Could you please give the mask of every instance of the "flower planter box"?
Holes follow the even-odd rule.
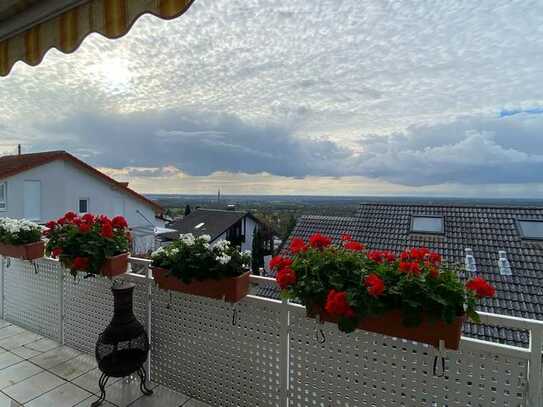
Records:
[[[128,253],[123,253],[116,256],[110,257],[106,257],[106,261],[100,270],[100,275],[111,278],[122,274],[126,273],[128,265]]]
[[[153,278],[158,286],[162,289],[175,291],[200,296],[216,299],[223,299],[228,302],[237,303],[249,293],[250,272],[248,271],[237,277],[228,277],[220,279],[208,279],[200,281],[196,281],[186,284],[177,278],[169,274],[168,270],[156,267],[152,267]]]
[[[40,258],[44,256],[44,251],[45,241],[39,241],[37,242],[31,243],[23,245],[12,245],[0,243],[0,255],[27,260],[34,260]]]
[[[414,341],[432,345],[437,348],[439,347],[439,341],[443,340],[447,349],[458,350],[464,320],[464,316],[457,317],[450,325],[441,320],[431,320],[424,316],[421,324],[415,327],[407,327],[403,325],[400,311],[394,310],[385,313],[377,317],[367,317],[360,321],[357,327],[362,330]],[[308,307],[307,316],[311,318],[318,318],[322,321],[337,323],[337,319],[315,306]]]

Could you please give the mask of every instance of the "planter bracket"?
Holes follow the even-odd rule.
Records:
[[[323,322],[319,320],[318,316],[315,320],[315,340],[320,344],[324,344],[326,341],[326,337],[322,328]]]
[[[10,268],[11,264],[11,257],[6,257],[6,269],[9,268]]]
[[[236,303],[233,303],[232,306],[232,326],[236,326],[237,324],[237,310]]]
[[[39,272],[39,266],[38,262],[34,261],[35,260],[30,260],[30,262],[32,265],[34,269],[35,274],[38,274]]]
[[[436,356],[435,354],[433,365],[433,375],[440,378],[445,376],[446,369],[445,366],[445,341],[443,340],[439,340],[439,346],[438,351]],[[441,360],[441,372],[439,373],[437,372],[438,362],[438,358],[442,359]]]

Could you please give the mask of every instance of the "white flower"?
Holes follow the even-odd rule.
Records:
[[[199,237],[199,239],[204,240],[206,242],[210,242],[211,240],[211,236],[208,234],[204,234]]]
[[[241,252],[241,254],[244,258],[244,256],[249,256],[249,258],[252,254],[253,253],[249,250],[245,250]]]
[[[151,254],[151,257],[154,258],[158,257],[160,255],[165,252],[165,251],[164,247],[161,246]]]
[[[227,240],[220,240],[220,241],[216,243],[215,247],[216,247],[222,251],[223,251],[230,247],[230,242]]]
[[[23,231],[25,232],[32,231],[41,232],[45,229],[43,227],[33,222],[23,219],[0,218],[0,228],[10,234],[16,234]]]
[[[217,258],[215,259],[220,262],[220,263],[224,265],[231,261],[231,256],[229,256],[225,254],[224,254],[220,256],[215,257]]]
[[[188,233],[186,234],[181,234],[180,236],[180,240],[185,244],[188,246],[192,246],[195,242],[195,238],[193,234],[192,233]]]

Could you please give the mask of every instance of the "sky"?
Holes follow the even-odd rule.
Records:
[[[20,143],[24,152],[64,149],[143,193],[215,193],[219,187],[224,194],[400,195],[543,198],[543,2],[536,0],[439,0],[367,0],[199,0],[182,16],[168,22],[147,14],[139,19],[126,37],[112,41],[92,33],[75,53],[66,55],[53,49],[36,68],[17,63],[9,76],[0,79],[0,154],[13,154]]]

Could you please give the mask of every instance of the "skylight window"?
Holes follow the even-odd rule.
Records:
[[[520,220],[518,223],[520,231],[522,238],[526,239],[543,240],[543,221],[535,220]]]
[[[205,222],[203,222],[198,224],[193,228],[198,229],[200,229],[203,225],[204,227]]]
[[[415,233],[436,234],[441,234],[444,232],[443,217],[437,216],[413,216],[411,223],[411,232]]]

